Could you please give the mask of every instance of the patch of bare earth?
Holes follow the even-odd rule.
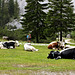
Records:
[[[7,71],[0,71],[0,75],[75,75],[75,71],[71,71],[59,72],[54,72],[48,71],[44,71],[36,70],[38,71],[28,70],[19,70],[15,71],[17,70],[12,71],[14,70],[11,70]]]

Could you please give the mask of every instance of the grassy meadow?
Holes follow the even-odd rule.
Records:
[[[13,75],[31,75],[28,73],[39,71],[48,71],[57,72],[62,71],[60,72],[67,71],[75,71],[75,60],[69,59],[61,59],[57,60],[53,59],[47,59],[48,54],[51,50],[52,49],[47,49],[47,46],[35,46],[34,44],[35,49],[36,48],[40,50],[36,52],[32,52],[24,51],[23,44],[21,44],[20,47],[16,47],[15,49],[0,49],[0,75],[5,74],[10,75],[8,74]]]

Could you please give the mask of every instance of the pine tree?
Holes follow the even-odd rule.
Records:
[[[1,7],[1,26],[4,27],[4,4],[5,6],[4,0],[2,0]]]
[[[74,16],[73,9],[73,5],[72,0],[49,0],[49,4],[50,2],[49,7],[50,9],[49,10],[47,18],[47,23],[50,28],[50,31],[51,29],[53,33],[53,31],[56,32],[60,32],[60,41],[62,41],[62,32],[67,32],[68,30],[68,28],[73,28],[74,26],[74,20],[75,20],[73,16]]]
[[[15,6],[14,8],[14,0],[0,0],[0,26],[4,28],[6,25],[5,24],[9,22],[11,18],[16,17],[16,19],[19,14],[19,8],[17,4],[17,0],[16,1]],[[15,8],[15,11],[14,9]],[[14,15],[14,13],[15,13],[15,14]],[[14,16],[15,15],[17,16]]]
[[[1,0],[0,1],[0,27],[1,25]]]
[[[43,0],[26,0],[27,4],[26,8],[25,6],[25,10],[26,10],[24,15],[22,16],[25,17],[21,20],[23,21],[21,22],[24,29],[24,31],[28,32],[31,31],[32,31],[33,36],[36,37],[36,42],[39,42],[39,38],[42,34],[43,36],[43,33],[45,26],[44,22],[46,17],[46,13],[42,10],[46,9],[46,5],[48,4],[43,4],[39,3],[44,1]]]
[[[13,17],[14,13],[14,0],[9,0],[9,4],[8,8],[10,17]]]
[[[8,8],[8,4],[9,3],[5,2],[5,0],[3,0],[1,1],[1,5],[0,14],[1,12],[0,18],[1,16],[0,22],[2,27],[4,28],[6,23],[10,22],[9,21],[9,17]]]
[[[3,16],[5,23],[4,21],[4,25],[9,22],[10,18],[9,12],[8,9],[8,2],[5,2],[4,9],[4,18]]]
[[[14,4],[14,17],[17,18],[18,18],[19,14],[19,6],[17,0],[16,0]]]

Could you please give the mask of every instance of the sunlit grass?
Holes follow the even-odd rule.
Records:
[[[33,46],[38,49],[40,50],[36,52],[32,52],[24,51],[23,44],[21,44],[20,47],[16,47],[15,49],[0,49],[0,70],[3,74],[3,71],[10,71],[8,70],[12,71],[16,70],[14,71],[20,70],[18,71],[26,70],[24,71],[33,70],[34,71],[41,70],[56,71],[64,71],[69,70],[67,71],[71,70],[75,70],[75,60],[69,59],[61,59],[57,60],[53,59],[47,59],[48,54],[51,50],[52,49],[48,49],[47,46]]]
[[[73,64],[75,64],[75,60],[67,59],[61,59],[57,60],[53,59],[47,59],[47,56],[50,51],[51,50],[47,49],[47,46],[34,46],[40,50],[37,52],[32,52],[24,51],[23,46],[22,44],[21,46],[16,48],[17,49],[6,49],[4,50],[0,49],[0,70],[23,70],[21,69],[28,70],[33,70],[44,69],[45,70],[46,69],[54,71],[67,70],[74,70],[75,69],[75,65]]]

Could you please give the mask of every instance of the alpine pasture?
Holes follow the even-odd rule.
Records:
[[[75,71],[75,60],[71,59],[61,59],[57,60],[53,59],[47,59],[48,53],[51,53],[49,52],[53,49],[49,49],[48,50],[47,45],[42,46],[40,45],[32,45],[36,48],[40,50],[39,51],[29,52],[30,51],[25,51],[23,45],[24,47],[24,43],[26,42],[22,41],[18,41],[21,43],[19,47],[17,47],[14,49],[0,49],[0,75],[6,75],[4,74],[9,75],[43,75],[46,73],[42,74],[37,74],[38,71],[38,73],[45,72],[62,72],[71,71]],[[49,75],[51,74],[47,74],[45,75]],[[75,47],[75,44],[74,45]]]

